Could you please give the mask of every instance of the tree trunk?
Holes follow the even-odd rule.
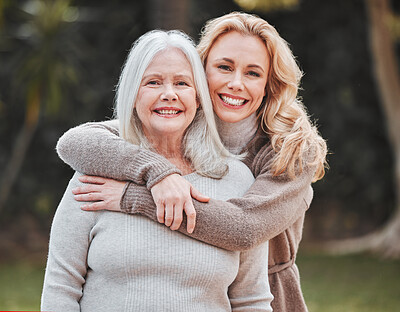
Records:
[[[28,94],[27,109],[24,123],[15,141],[8,164],[3,172],[0,187],[0,214],[5,206],[11,191],[15,183],[24,160],[29,146],[36,130],[39,118],[40,102],[39,88],[34,88],[29,96]]]
[[[396,197],[395,206],[395,210],[391,218],[383,228],[377,231],[362,237],[327,243],[326,249],[335,253],[346,253],[366,251],[371,251],[385,257],[395,258],[400,259],[400,79],[394,46],[389,29],[389,24],[392,13],[388,0],[366,0],[369,22],[369,28],[370,42],[376,83],[378,88],[382,107],[386,117],[389,140],[393,149],[395,164],[395,191]]]
[[[167,30],[178,29],[190,34],[191,30],[188,22],[189,20],[189,0],[171,0],[167,1],[163,0],[149,0],[148,3],[149,20],[151,29],[160,29]]]

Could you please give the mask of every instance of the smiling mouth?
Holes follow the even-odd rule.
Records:
[[[220,99],[226,104],[228,105],[235,106],[241,106],[247,103],[249,101],[245,99],[236,99],[229,97],[225,95],[219,94]]]
[[[158,109],[154,110],[158,115],[167,116],[176,115],[182,112],[181,110],[173,109]]]

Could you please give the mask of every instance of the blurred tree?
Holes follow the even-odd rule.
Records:
[[[68,53],[71,40],[66,40],[64,31],[68,24],[74,21],[77,17],[77,10],[70,5],[68,0],[33,0],[22,3],[21,9],[26,18],[25,22],[21,25],[13,35],[18,38],[19,48],[23,50],[18,68],[12,70],[16,73],[15,77],[19,92],[25,95],[25,119],[16,139],[8,162],[3,172],[0,184],[0,213],[3,208],[9,196],[11,190],[15,182],[38,124],[41,111],[45,110],[49,113],[56,113],[67,90],[66,86],[77,79],[73,63],[69,58],[74,53]]]
[[[396,34],[391,34],[391,26],[398,24],[400,19],[395,17],[390,5],[389,0],[365,0],[369,21],[369,33],[371,50],[376,83],[379,91],[380,101],[386,116],[387,131],[394,155],[395,165],[395,189],[396,197],[394,213],[383,228],[369,234],[355,238],[332,242],[327,245],[328,250],[338,253],[348,253],[366,251],[372,251],[384,257],[396,258],[400,259],[400,100],[400,81],[399,68],[396,55],[394,40]]]
[[[292,9],[298,6],[300,0],[233,0],[244,9],[247,10],[254,11],[256,10],[262,12],[270,12],[275,10],[288,9]]]
[[[150,29],[166,29],[164,30],[178,29],[183,31],[187,33],[191,32],[189,21],[189,0],[172,0],[168,1],[160,0],[148,0],[148,5],[149,23]]]

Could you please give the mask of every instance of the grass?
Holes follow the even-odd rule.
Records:
[[[388,312],[400,310],[400,261],[387,261],[364,255],[334,257],[320,254],[302,253],[298,258],[297,262],[301,273],[303,290],[310,312]],[[0,310],[20,310],[38,311],[40,306],[40,298],[42,287],[44,271],[44,264],[32,264],[25,262],[0,264]]]
[[[40,311],[40,298],[42,289],[44,274],[44,264],[33,264],[25,262],[17,262],[13,263],[0,264],[0,310],[11,311],[15,310],[22,311]]]
[[[339,311],[352,312],[385,312],[400,311],[400,261],[381,260],[371,256],[365,255],[358,255],[334,257],[325,255],[309,254],[303,254],[298,257],[297,263],[301,274],[301,282],[306,301],[309,308],[310,312],[335,312]]]

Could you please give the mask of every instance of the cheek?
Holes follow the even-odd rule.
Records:
[[[221,81],[221,78],[218,78],[218,75],[212,71],[209,71],[207,75],[207,78],[208,86],[210,90],[211,91],[215,90],[218,86],[218,82]]]
[[[264,97],[266,94],[266,81],[264,82],[265,81],[261,82],[255,86],[255,88],[256,92],[260,95],[258,96]]]

